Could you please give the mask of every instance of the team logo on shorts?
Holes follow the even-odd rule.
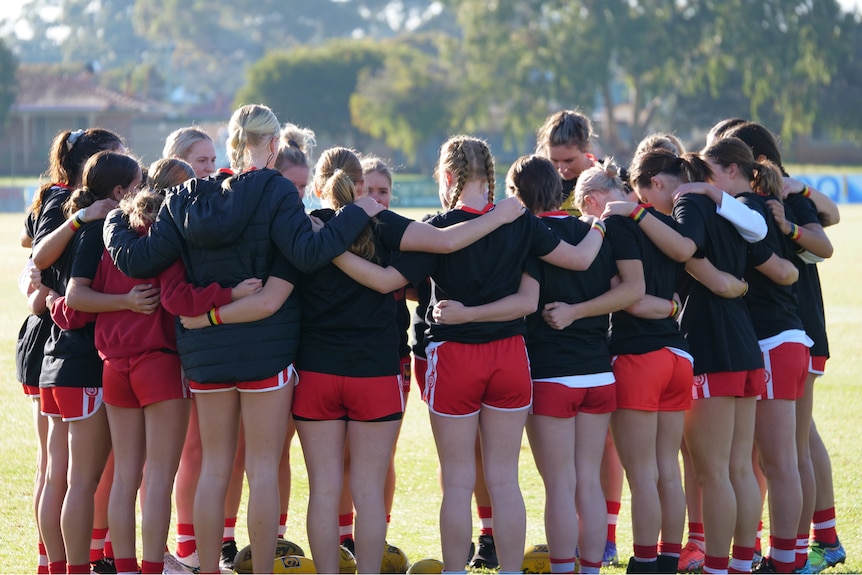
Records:
[[[770,382],[772,378],[771,373],[769,370],[764,369],[763,372],[764,376],[763,374],[764,383],[768,385]]]
[[[699,374],[694,376],[694,378],[693,383],[695,387],[703,387],[707,382],[707,378],[706,374]]]
[[[90,397],[94,397],[98,396],[99,388],[92,387],[88,387],[83,389],[86,396]]]

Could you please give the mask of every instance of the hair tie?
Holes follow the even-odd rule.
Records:
[[[70,152],[74,145],[78,140],[84,133],[84,129],[78,129],[78,130],[71,132],[67,139],[67,148]]]

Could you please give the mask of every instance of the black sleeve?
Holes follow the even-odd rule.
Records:
[[[289,180],[282,178],[273,178],[274,185],[280,187],[281,199],[276,206],[271,229],[271,238],[288,260],[301,272],[310,273],[326,264],[346,250],[369,222],[369,217],[360,207],[350,204],[341,208],[322,230],[315,233],[300,201],[296,188]]]
[[[104,245],[102,239],[101,221],[88,223],[78,232],[79,236],[76,240],[76,246],[71,268],[70,278],[86,278],[92,280],[96,275],[99,263],[104,251]]]
[[[790,194],[784,202],[787,214],[791,212],[793,217],[792,221],[798,225],[803,226],[813,223],[821,224],[815,206],[811,200],[799,194]]]
[[[637,229],[638,223],[630,218],[625,218],[621,216],[612,216],[606,220],[607,232],[607,240],[611,246],[614,260],[643,260],[640,231]]]
[[[703,249],[706,239],[705,221],[700,210],[692,199],[687,196],[684,196],[674,204],[673,211],[673,217],[677,224],[676,227],[677,232],[693,241],[699,250]]]
[[[406,230],[413,220],[395,213],[387,209],[382,212],[377,216],[376,231],[384,246],[391,251],[400,251],[401,241]]]
[[[114,209],[105,220],[103,233],[104,243],[117,267],[128,276],[135,278],[153,278],[166,269],[181,256],[183,242],[182,237],[168,211],[167,200],[162,206],[156,219],[146,236],[140,236],[130,228],[122,210]]]
[[[413,286],[418,287],[436,272],[438,255],[421,252],[399,252],[394,255],[393,260],[390,265],[405,277]]]
[[[553,251],[562,241],[556,233],[549,228],[547,224],[530,212],[528,210],[513,223],[508,225],[516,225],[526,217],[531,230],[530,237],[531,239],[530,254],[540,258],[547,255]]]
[[[270,270],[270,276],[274,276],[289,282],[296,286],[299,280],[299,271],[287,261],[282,254],[278,253],[271,269]]]
[[[68,195],[64,193],[51,193],[50,197],[42,205],[35,231],[33,238],[33,245],[35,246],[59,227],[65,223],[66,219],[62,207]]]

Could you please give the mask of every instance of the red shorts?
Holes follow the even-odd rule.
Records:
[[[628,354],[616,356],[613,362],[613,370],[617,385],[617,408],[652,412],[665,411],[681,411],[689,409],[691,404],[691,392],[693,377],[693,367],[691,361],[667,348],[663,348],[646,354]]]
[[[426,375],[428,364],[426,358],[417,356],[412,353],[412,374],[418,386],[420,394],[424,397]]]
[[[431,411],[439,415],[466,416],[478,413],[483,406],[499,410],[522,410],[530,407],[532,400],[532,383],[525,344],[522,336],[514,336],[509,338],[478,344],[451,342],[434,343],[427,347],[428,368],[423,396]]]
[[[825,367],[828,357],[824,356],[810,356],[808,371],[809,373],[819,375],[823,375],[825,372]]]
[[[89,418],[101,408],[103,401],[103,388],[58,387],[40,388],[41,412],[44,416],[61,417],[64,422],[82,420]]]
[[[365,422],[399,420],[403,417],[404,405],[400,375],[373,377],[350,377],[300,370],[299,379],[294,391],[292,412],[295,419],[314,421],[348,420]]]
[[[765,373],[763,367],[754,370],[719,372],[695,375],[693,380],[692,399],[702,399],[712,397],[758,397],[765,389]]]
[[[611,413],[617,409],[617,397],[616,384],[601,385],[596,387],[574,388],[557,382],[539,381],[533,381],[533,401],[530,414],[562,418],[574,418],[578,413],[597,414]]]
[[[22,384],[24,395],[31,398],[36,398],[40,397],[40,388],[37,386],[33,386],[25,384]]]
[[[400,358],[399,362],[401,366],[401,383],[402,393],[406,395],[410,392],[411,375],[412,371],[411,366],[411,360],[410,356]]]
[[[109,405],[126,408],[141,408],[162,401],[177,399],[190,399],[190,394],[187,384],[183,381],[179,355],[155,351],[138,356],[123,358],[109,358],[104,361],[103,378],[104,401]]]
[[[189,387],[193,393],[214,393],[235,390],[242,392],[265,392],[274,391],[287,385],[287,384],[296,373],[293,363],[273,376],[260,380],[226,383],[202,383],[189,380]]]
[[[809,348],[802,343],[792,342],[786,342],[768,351],[763,352],[766,388],[764,393],[760,395],[759,399],[776,399],[795,400],[803,396],[808,373],[809,359]]]

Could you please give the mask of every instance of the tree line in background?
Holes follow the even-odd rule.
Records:
[[[763,122],[788,138],[799,134],[848,140],[862,134],[862,22],[858,13],[843,13],[836,0],[230,0],[29,0],[18,19],[18,29],[30,30],[30,39],[8,34],[6,41],[22,63],[99,61],[104,83],[151,98],[209,98],[225,93],[237,103],[262,102],[273,107],[280,119],[310,126],[323,136],[358,146],[372,139],[381,140],[419,167],[434,153],[433,147],[453,131],[499,134],[509,148],[521,152],[532,148],[532,135],[550,111],[573,106],[602,118],[604,150],[624,156],[646,132],[670,129],[682,134],[707,127],[719,118],[742,115]],[[0,78],[7,62],[0,56]]]

